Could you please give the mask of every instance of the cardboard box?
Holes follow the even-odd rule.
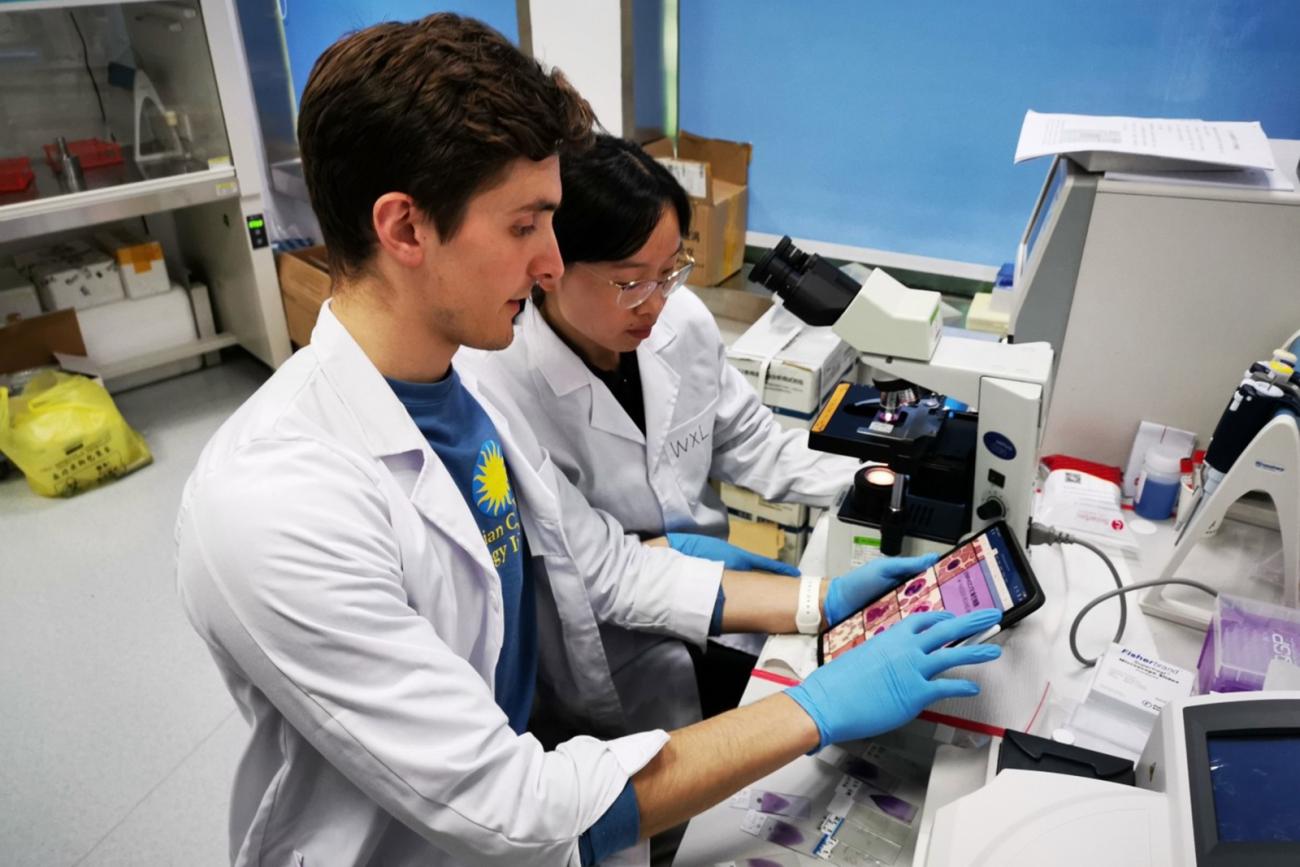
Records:
[[[728,359],[746,378],[759,394],[763,403],[783,415],[793,416],[806,424],[815,414],[834,386],[851,372],[858,354],[827,327],[810,327],[779,305],[775,305],[728,349]]]
[[[784,543],[777,558],[788,565],[798,567],[806,548],[811,535],[811,529],[806,527],[796,531],[787,528],[783,528]]]
[[[685,248],[697,261],[691,280],[704,285],[715,285],[740,270],[743,263],[747,222],[749,164],[753,145],[701,137],[682,131],[679,136],[675,154],[671,139],[660,139],[645,145],[645,150],[673,173],[691,197],[692,226],[685,240]]]
[[[167,292],[172,288],[166,268],[162,248],[159,243],[124,229],[119,228],[100,231],[95,234],[96,243],[116,261],[120,280],[126,296],[131,299],[138,299]]]
[[[767,522],[755,521],[729,514],[729,543],[755,554],[777,560],[785,544],[784,531],[778,525]]]
[[[38,295],[34,286],[29,280],[13,267],[0,266],[0,325],[20,319],[36,317],[42,315]]]
[[[804,527],[808,520],[808,507],[802,504],[788,503],[775,503],[765,500],[757,493],[722,481],[719,492],[724,505],[730,510],[746,513],[754,517],[790,527],[799,528]]]
[[[308,345],[321,306],[330,295],[332,284],[325,247],[319,245],[308,248],[281,253],[276,256],[277,268],[290,339],[298,347]]]
[[[0,328],[0,373],[11,373],[56,363],[55,353],[77,356],[85,356],[85,348],[76,313],[70,309],[26,319],[20,319]]]
[[[689,289],[700,298],[712,314],[718,327],[725,346],[729,347],[756,321],[773,306],[772,298],[739,289],[712,287],[699,287],[692,285]]]
[[[728,518],[731,531],[731,542],[752,551],[797,567],[811,535],[811,528],[807,526],[787,526],[760,518],[750,513],[728,507]],[[769,540],[768,550],[776,551],[770,554],[745,545],[741,545],[735,541],[737,527],[743,528],[744,532]]]

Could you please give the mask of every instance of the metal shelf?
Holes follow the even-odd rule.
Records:
[[[0,205],[0,243],[35,237],[50,233],[202,204],[238,196],[239,188],[234,167],[225,166],[169,176],[124,183],[78,192],[42,197]]]
[[[47,10],[57,10],[72,7],[101,6],[110,5],[128,5],[146,2],[155,2],[155,0],[10,0],[4,4],[3,12],[23,12]]]
[[[106,380],[122,377],[168,364],[201,355],[238,344],[239,340],[235,335],[228,333],[220,333],[209,337],[119,360],[110,364],[96,366],[98,373]]]

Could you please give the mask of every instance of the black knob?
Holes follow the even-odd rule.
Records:
[[[976,514],[981,520],[990,521],[1005,517],[1006,511],[1003,503],[994,497],[987,500],[976,509]]]

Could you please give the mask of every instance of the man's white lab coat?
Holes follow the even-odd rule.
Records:
[[[479,529],[456,484],[387,384],[326,304],[307,347],[292,358],[216,433],[186,486],[177,528],[179,590],[189,617],[205,641],[252,732],[234,784],[231,821],[232,859],[237,865],[276,865],[578,864],[577,839],[609,807],[628,781],[667,741],[659,730],[607,742],[578,736],[548,753],[532,735],[517,736],[493,699],[493,678],[504,632],[500,584]],[[608,517],[591,509],[542,452],[515,408],[461,372],[501,436],[537,584],[539,657],[538,707],[559,720],[586,720],[594,730],[621,731],[625,723],[598,632],[602,620],[703,643],[720,581],[721,566],[639,544]]]

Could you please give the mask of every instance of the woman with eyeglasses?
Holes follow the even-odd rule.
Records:
[[[770,500],[827,506],[859,465],[850,459],[809,450],[805,431],[783,431],[743,376],[727,362],[724,344],[711,313],[685,285],[694,263],[682,246],[692,218],[688,196],[673,176],[635,143],[602,134],[590,151],[561,159],[562,202],[552,222],[565,268],[561,277],[538,287],[516,322],[514,341],[507,350],[487,354],[486,367],[523,409],[558,469],[598,508],[644,539],[661,537],[681,552],[724,562],[732,569],[778,571],[797,576],[798,570],[727,544],[727,512],[708,480],[712,477],[754,490]],[[602,626],[602,637],[630,729],[675,728],[698,720],[702,712],[691,659],[681,641]],[[711,662],[728,654],[710,646]],[[744,660],[736,660],[743,690]],[[738,692],[716,704],[734,704]]]

